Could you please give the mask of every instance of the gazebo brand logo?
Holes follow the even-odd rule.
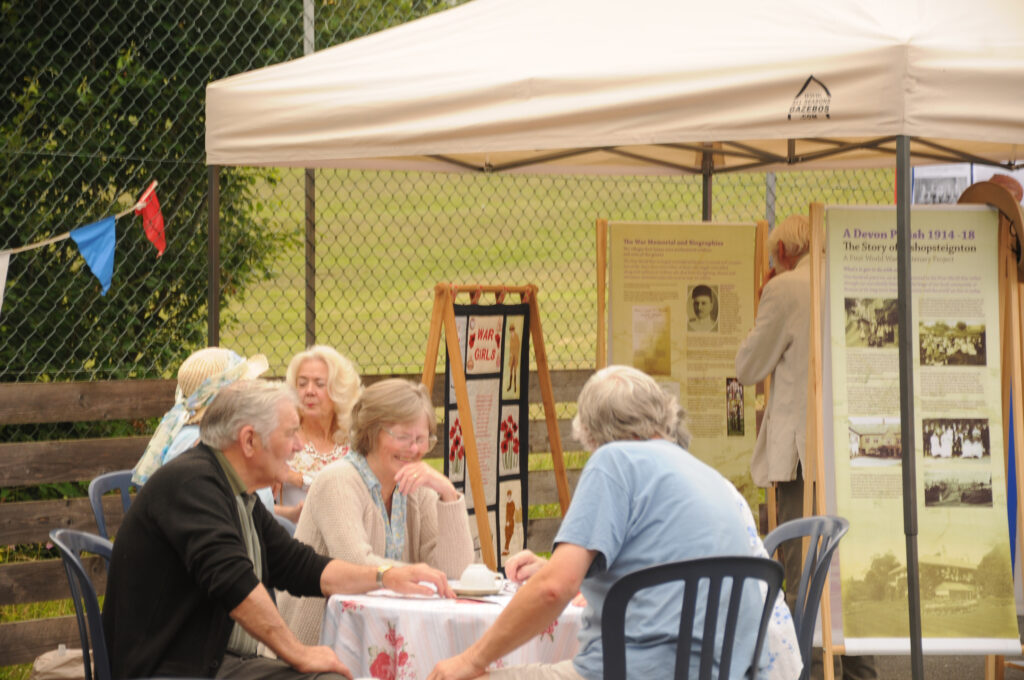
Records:
[[[800,119],[817,119],[821,117],[830,118],[830,109],[831,95],[827,87],[811,74],[807,79],[795,97],[790,108],[787,118],[791,120],[795,118]]]

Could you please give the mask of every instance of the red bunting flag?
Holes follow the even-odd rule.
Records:
[[[162,255],[166,247],[163,218],[155,191],[157,183],[155,179],[140,197],[137,203],[146,203],[142,207],[135,210],[135,214],[143,216],[143,226],[147,237],[158,250],[158,256]]]

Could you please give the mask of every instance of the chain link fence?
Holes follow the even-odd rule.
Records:
[[[144,235],[140,217],[118,219],[113,286],[104,297],[71,240],[12,255],[0,315],[0,382],[19,382],[171,377],[184,356],[207,343],[207,172],[204,154],[204,91],[211,80],[301,56],[303,36],[302,2],[181,0],[155,5],[117,0],[90,2],[1,2],[4,107],[0,108],[0,251],[39,242],[127,208],[153,178],[166,221],[167,251],[160,259]],[[701,177],[518,176],[321,170],[316,172],[316,341],[337,346],[367,374],[421,371],[435,283],[538,285],[545,340],[553,369],[593,367],[596,341],[596,280],[594,226],[596,220],[698,221],[701,216]],[[266,353],[274,375],[282,375],[291,355],[305,346],[305,187],[303,170],[229,169],[221,171],[222,344],[244,354]],[[850,171],[724,174],[714,177],[714,220],[749,221],[806,210],[810,201],[875,204],[893,201],[891,171]],[[315,44],[324,47],[447,8],[451,3],[435,0],[315,1]]]

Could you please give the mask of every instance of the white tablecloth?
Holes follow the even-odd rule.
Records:
[[[335,595],[328,599],[320,642],[333,648],[342,662],[347,665],[356,677],[373,677],[388,680],[420,680],[426,677],[437,662],[464,651],[484,633],[511,599],[507,594],[484,597],[485,603],[461,599],[421,598],[402,597],[386,589],[365,595]],[[577,651],[577,635],[581,622],[582,608],[569,605],[547,631],[493,664],[495,668],[531,663],[553,663],[574,657]]]

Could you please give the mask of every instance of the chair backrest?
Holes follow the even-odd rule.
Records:
[[[109,563],[112,551],[112,543],[105,538],[88,533],[71,529],[55,529],[50,532],[50,538],[60,551],[75,608],[82,647],[82,654],[86,680],[110,680],[111,674],[97,594],[81,559],[81,553],[90,552],[101,556]]]
[[[765,537],[764,545],[769,555],[774,555],[779,546],[786,541],[808,538],[808,545],[804,556],[803,565],[794,608],[793,619],[804,667],[801,678],[809,677],[811,649],[817,614],[832,557],[840,540],[848,531],[849,523],[845,518],[823,515],[800,518],[783,523]],[[801,549],[794,543],[790,549]],[[791,588],[793,584],[786,584],[787,588]]]
[[[750,669],[748,677],[755,679],[767,628],[783,580],[783,569],[779,563],[766,558],[722,556],[666,563],[638,570],[624,576],[614,583],[607,593],[601,614],[604,678],[619,680],[626,678],[625,613],[630,600],[639,590],[671,582],[684,582],[674,675],[669,676],[668,668],[662,677],[674,677],[678,680],[690,680],[690,657],[694,639],[694,623],[699,612],[704,612],[704,626],[698,633],[701,637],[699,675],[695,680],[710,680],[729,677],[730,668],[737,664]],[[758,589],[765,597],[755,603],[761,614],[752,658],[733,659],[741,603],[745,595],[749,604],[751,589],[743,587],[751,581],[765,584],[765,589]],[[724,614],[719,611],[726,594],[728,605]],[[717,645],[717,633],[721,630],[723,634],[721,647]],[[718,676],[713,676],[716,659],[718,663]]]
[[[103,495],[110,491],[117,489],[120,493],[124,512],[128,511],[131,501],[130,491],[139,489],[137,485],[131,481],[132,470],[128,469],[106,473],[95,478],[90,482],[88,490],[90,502],[100,536],[110,539],[111,535],[107,528],[102,502]]]

